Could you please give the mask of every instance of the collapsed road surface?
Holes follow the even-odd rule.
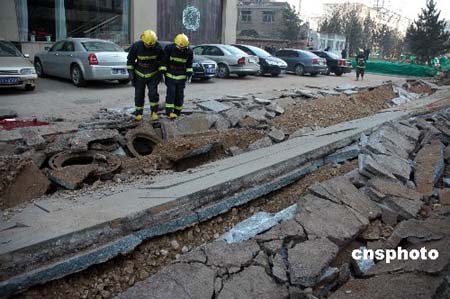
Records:
[[[3,256],[5,263],[1,273],[9,272],[11,279],[2,284],[6,290],[12,286],[18,289],[76,272],[96,263],[102,262],[118,254],[131,251],[144,240],[153,236],[183,228],[226,211],[232,207],[256,198],[287,185],[324,164],[328,157],[338,149],[343,148],[359,138],[360,134],[370,132],[386,122],[417,113],[417,110],[404,108],[400,111],[396,109],[363,119],[319,130],[274,146],[239,155],[233,158],[207,165],[190,173],[173,175],[159,178],[154,184],[142,184],[140,191],[125,187],[109,195],[99,194],[99,198],[93,203],[79,198],[79,206],[74,205],[61,208],[57,202],[49,202],[43,207],[48,214],[30,213],[26,210],[14,216],[11,222],[16,224],[1,232],[8,239]],[[425,98],[413,103],[418,107],[446,99],[446,92],[441,92],[430,98]],[[20,240],[13,237],[20,233]],[[69,253],[78,251],[77,256]],[[56,243],[58,250],[53,250]],[[211,194],[214,189],[217,193]],[[333,157],[339,159],[339,155]]]

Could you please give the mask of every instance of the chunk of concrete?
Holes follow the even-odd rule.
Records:
[[[228,152],[233,156],[236,156],[242,154],[244,151],[240,148],[236,146],[235,146],[228,148]]]
[[[407,199],[419,201],[423,199],[423,195],[412,189],[411,189],[395,180],[392,180],[380,178],[374,178],[369,181],[367,186],[374,189],[382,195],[382,197],[378,199],[383,199],[387,197],[399,197]]]
[[[231,127],[235,127],[239,122],[239,121],[245,117],[246,113],[244,110],[235,108],[233,108],[221,114],[230,122],[231,126]]]
[[[282,142],[286,139],[286,135],[283,131],[279,129],[273,128],[269,134],[268,133],[268,137],[275,143],[279,143]]]
[[[322,239],[310,240],[298,244],[294,247],[288,250],[288,259],[290,278],[291,284],[298,285],[305,287],[313,287],[318,283],[323,271],[332,261],[336,256],[339,250],[337,245],[325,238],[320,238]]]
[[[356,276],[360,277],[364,277],[370,270],[372,268],[376,265],[375,264],[373,259],[361,257],[363,258],[356,260],[352,258],[351,260],[351,264],[352,266]],[[362,246],[358,249],[362,252],[366,251],[368,249],[364,246]]]
[[[356,90],[357,88],[356,86],[349,84],[343,84],[339,85],[334,89],[339,92],[343,92],[349,90]]]
[[[2,197],[4,204],[4,208],[10,208],[16,206],[20,204],[39,197],[44,195],[50,187],[50,182],[47,178],[32,161],[24,163],[18,170],[18,174],[12,184],[6,187],[5,191]]]
[[[416,190],[421,193],[427,196],[431,196],[435,185],[441,176],[444,170],[445,165],[444,162],[444,147],[442,143],[438,140],[434,140],[429,144],[425,145],[417,154],[415,161],[416,165],[415,178],[415,182],[417,186]]]
[[[348,178],[341,176],[321,183],[317,183],[310,187],[309,191],[316,196],[323,198],[338,204],[343,204],[349,207],[354,211],[355,215],[359,214],[364,218],[363,223],[376,218],[381,214],[381,210],[374,202],[369,199],[369,197],[355,187]]]
[[[392,122],[394,123],[390,123],[387,125],[393,128],[393,129],[401,135],[406,137],[409,141],[413,143],[417,143],[419,140],[421,132],[415,127],[411,125],[409,125],[403,122]]]
[[[288,281],[287,270],[287,268],[283,258],[280,254],[277,254],[273,257],[272,262],[272,274],[275,278],[284,283]]]
[[[82,185],[82,184],[87,178],[98,170],[98,165],[73,165],[64,167],[60,169],[50,170],[48,174],[50,180],[63,187],[67,189],[72,190],[79,189]]]
[[[295,220],[291,219],[289,220],[283,221],[266,232],[255,237],[255,241],[261,241],[265,242],[275,240],[282,240],[286,242],[291,240],[302,241],[306,241],[306,235],[301,225],[299,225]]]
[[[274,103],[280,107],[285,110],[289,110],[293,109],[293,106],[296,105],[296,101],[294,100],[290,97],[286,97],[278,99]]]
[[[396,179],[394,175],[391,172],[380,165],[371,157],[371,155],[364,154],[360,154],[358,158],[358,169],[360,174],[368,178],[378,177],[379,176],[394,179]]]
[[[272,142],[271,138],[267,137],[260,139],[253,143],[249,145],[248,149],[251,150],[255,150],[271,146],[272,144]]]
[[[278,105],[270,104],[265,107],[267,111],[276,113],[276,115],[280,115],[285,113],[285,111],[282,107]]]
[[[288,298],[289,294],[287,289],[285,286],[278,284],[266,273],[264,268],[259,266],[251,266],[232,276],[229,280],[225,281],[222,290],[217,297],[219,299],[231,299],[229,298],[249,299],[256,298],[261,299]]]
[[[212,111],[218,113],[231,109],[232,107],[228,105],[221,103],[215,100],[210,100],[206,101],[198,102],[197,105],[201,108],[205,110]]]
[[[294,138],[303,136],[308,134],[314,131],[313,128],[309,127],[305,127],[296,131],[290,135],[290,138]]]
[[[207,265],[214,266],[224,268],[240,268],[246,265],[248,265],[260,250],[258,244],[253,240],[249,241],[244,241],[239,243],[235,243],[229,244],[223,241],[215,241],[209,244],[204,247],[204,251],[207,257]]]
[[[148,298],[161,299],[166,299],[170,293],[170,298],[198,298],[209,299],[213,297],[216,272],[210,268],[202,264],[196,263],[175,263],[164,268],[144,281],[136,283],[135,285],[116,297],[118,299],[144,299]]]
[[[366,279],[351,279],[334,293],[330,295],[329,299],[377,299],[381,298],[404,299],[425,299],[434,298],[434,296],[437,292],[443,281],[442,277],[408,273],[404,274],[394,273],[393,274],[389,274],[377,276]]]
[[[216,121],[214,125],[214,127],[217,131],[222,132],[228,130],[231,126],[231,125],[230,121],[223,117],[219,116]]]
[[[340,163],[357,158],[360,153],[360,148],[358,144],[354,144],[349,146],[348,146],[338,150],[325,158],[325,163],[335,164]]]
[[[271,100],[259,98],[255,97],[254,100],[254,102],[260,105],[269,105],[273,102]]]
[[[443,205],[450,206],[450,188],[446,188],[444,189],[440,189],[439,192],[439,202]]]
[[[298,210],[295,219],[304,229],[309,239],[318,238],[327,238],[340,245],[343,246],[350,242],[366,228],[369,222],[347,206],[341,204],[337,204],[327,200],[308,194],[298,201]]]
[[[117,142],[118,138],[119,138],[119,134],[117,130],[109,129],[103,130],[83,130],[79,131],[73,135],[74,136],[67,141],[72,151],[78,152],[81,151],[88,151],[90,142],[99,141],[97,142],[104,141],[108,141]]]
[[[45,139],[38,133],[34,130],[29,128],[24,128],[19,130],[22,138],[27,146],[33,148],[40,150],[38,149],[44,149],[47,143]]]

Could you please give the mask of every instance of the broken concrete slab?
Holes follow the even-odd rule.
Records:
[[[421,132],[415,126],[409,125],[405,122],[393,122],[395,123],[390,123],[387,125],[391,127],[400,134],[406,137],[409,141],[413,143],[417,143],[419,140]]]
[[[231,127],[235,127],[239,122],[242,119],[246,116],[246,112],[244,110],[236,108],[231,108],[233,109],[228,110],[224,113],[222,115],[230,122],[231,126]]]
[[[81,188],[82,184],[88,177],[92,175],[98,170],[98,166],[90,164],[91,165],[73,165],[64,167],[60,169],[50,170],[48,173],[50,180],[63,187],[70,190],[73,190]]]
[[[272,275],[277,279],[282,282],[287,282],[288,280],[287,272],[287,268],[283,258],[280,254],[276,254],[272,259]]]
[[[442,143],[438,140],[434,140],[429,144],[425,145],[417,154],[415,160],[416,167],[415,176],[415,180],[417,187],[417,191],[427,196],[431,196],[435,185],[441,176],[444,170],[445,165],[444,162],[444,147]]]
[[[444,189],[440,189],[439,192],[439,200],[440,204],[448,206],[450,206],[450,188],[446,188]]]
[[[337,246],[326,238],[322,238],[314,240],[309,240],[298,244],[294,247],[288,250],[288,259],[290,278],[290,284],[299,285],[303,287],[313,287],[318,283],[323,271],[332,261],[336,256],[339,250],[338,246]]]
[[[267,105],[265,108],[267,111],[276,113],[276,115],[280,115],[285,113],[285,111],[281,106],[273,104],[269,104],[271,105]]]
[[[212,128],[217,120],[217,116],[215,115],[203,114],[199,113],[186,117],[181,117],[174,121],[166,119],[161,119],[160,123],[161,122],[163,134],[163,139],[178,137],[182,136],[186,136],[199,134],[207,132]]]
[[[255,237],[256,241],[266,242],[274,240],[282,240],[288,242],[292,240],[299,241],[306,241],[306,235],[302,226],[292,219],[283,221],[266,232]]]
[[[236,156],[241,154],[245,152],[240,148],[236,146],[235,146],[228,148],[228,151],[232,156]]]
[[[373,154],[372,157],[376,163],[382,167],[390,172],[393,176],[397,178],[403,182],[409,181],[412,168],[409,161],[402,159],[398,157],[383,155],[377,155]]]
[[[320,183],[316,183],[308,189],[312,194],[321,198],[326,199],[335,203],[346,205],[354,211],[355,215],[360,214],[360,215],[366,219],[361,221],[366,222],[368,220],[372,220],[378,217],[381,213],[380,208],[363,193],[356,188],[350,181],[348,178],[342,176]]]
[[[274,112],[266,111],[265,116],[266,118],[270,120],[275,118],[276,117],[276,113]]]
[[[423,195],[412,189],[411,189],[397,181],[388,179],[380,178],[374,178],[368,181],[367,187],[377,190],[378,198],[373,198],[376,202],[384,199],[387,197],[399,197],[411,200],[422,201]]]
[[[352,258],[351,260],[351,264],[356,276],[359,277],[364,277],[375,265],[374,260],[370,258],[362,258],[358,260],[356,260]],[[358,249],[362,252],[366,251],[368,247],[362,246]]]
[[[83,151],[88,151],[90,142],[99,141],[108,141],[117,142],[120,133],[116,130],[110,129],[106,129],[104,130],[83,130],[79,131],[73,135],[73,137],[68,140],[68,144],[72,151],[78,152]]]
[[[206,110],[211,111],[218,113],[225,111],[226,111],[232,108],[231,106],[223,104],[215,100],[210,100],[206,101],[203,101],[195,103],[201,108]]]
[[[336,164],[340,163],[357,158],[360,153],[360,148],[358,144],[353,144],[341,149],[330,155],[325,158],[325,163]]]
[[[259,245],[253,240],[248,241],[244,241],[239,243],[233,243],[229,244],[223,241],[215,241],[211,243],[206,245],[203,249],[207,257],[207,265],[212,266],[229,269],[232,268],[241,268],[250,263],[250,262],[256,255],[260,250]]]
[[[377,299],[381,298],[404,299],[425,299],[434,298],[434,296],[437,292],[443,281],[441,277],[418,274],[413,274],[409,273],[405,274],[393,273],[394,274],[381,275],[366,279],[351,279],[328,298],[333,299]]]
[[[261,299],[288,298],[289,293],[286,287],[278,284],[266,273],[264,267],[255,266],[251,266],[232,276],[229,280],[225,281],[222,290],[217,297],[219,299],[239,298],[240,299],[251,299],[256,298]]]
[[[339,85],[335,88],[334,89],[339,92],[343,92],[349,90],[357,90],[357,87],[353,85],[349,84],[342,84],[340,85]]]
[[[216,272],[210,268],[200,263],[178,263],[167,266],[146,280],[135,284],[135,285],[116,297],[118,299],[145,299],[149,298],[162,299],[166,299],[169,293],[171,298],[196,298],[211,299],[214,293],[214,287]]]
[[[278,143],[283,142],[286,138],[286,134],[281,130],[280,129],[272,128],[273,129],[269,132],[268,136],[274,143]]]
[[[274,103],[283,109],[288,111],[293,108],[294,105],[296,105],[296,101],[290,97],[284,97],[279,99],[278,99],[274,101]]]
[[[304,229],[309,239],[316,238],[327,238],[340,245],[343,246],[351,241],[365,229],[369,223],[368,219],[365,219],[346,206],[339,204],[308,194],[299,200],[298,205],[298,211],[295,219]]]
[[[290,135],[290,138],[295,138],[304,136],[309,134],[314,131],[314,129],[310,127],[305,127],[296,131]]]
[[[254,100],[254,102],[260,105],[269,105],[273,102],[271,100],[259,98],[256,97],[252,100]]]
[[[360,154],[358,157],[358,170],[360,174],[368,178],[378,177],[379,176],[393,179],[395,180],[396,178],[391,172],[380,165],[371,157],[371,155],[364,154]]]
[[[23,140],[28,147],[40,150],[44,149],[47,143],[45,139],[39,134],[34,130],[32,130],[27,128],[23,128],[19,130],[19,131]]]
[[[5,208],[13,207],[44,195],[47,191],[51,185],[48,179],[39,169],[33,162],[29,161],[24,163],[23,165],[18,165],[18,173],[14,181],[11,185],[7,186],[2,196]]]

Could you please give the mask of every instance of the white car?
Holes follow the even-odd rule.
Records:
[[[17,87],[24,88],[28,91],[33,91],[35,88],[35,82],[37,78],[35,68],[29,60],[27,55],[24,56],[11,42],[0,40],[0,88],[11,87]]]

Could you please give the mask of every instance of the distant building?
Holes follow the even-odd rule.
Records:
[[[448,32],[450,32],[450,20],[447,20],[446,23],[445,31]]]
[[[346,44],[346,39],[344,35],[331,33],[319,33],[318,35],[319,43],[318,47],[313,48],[323,50],[329,47],[329,52],[332,52],[337,54],[340,55]]]

